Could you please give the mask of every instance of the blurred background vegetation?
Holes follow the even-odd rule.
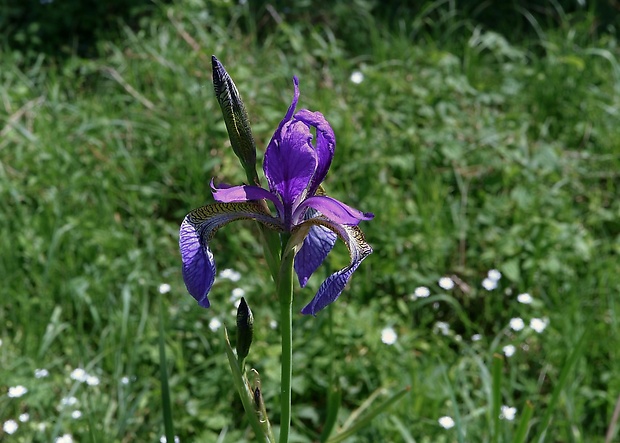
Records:
[[[317,441],[324,420],[328,387],[336,385],[343,395],[340,424],[378,387],[413,389],[396,407],[384,413],[350,442],[403,441],[409,442],[514,441],[523,412],[532,404],[528,441],[615,441],[619,433],[614,412],[620,393],[619,259],[620,249],[620,57],[618,4],[612,1],[405,2],[357,1],[314,2],[196,0],[104,2],[5,1],[0,4],[0,341],[0,423],[15,419],[20,428],[12,434],[0,430],[2,441],[49,441],[68,433],[78,441],[158,441],[162,433],[157,336],[158,298],[163,299],[175,426],[181,441],[252,441],[231,384],[217,320],[233,326],[232,297],[242,291],[255,313],[258,338],[247,362],[259,370],[270,418],[277,424],[278,341],[276,303],[252,223],[224,227],[212,244],[219,268],[240,271],[239,282],[220,277],[214,288],[211,310],[201,310],[183,288],[177,244],[178,225],[189,210],[210,201],[209,179],[241,183],[243,174],[231,150],[211,85],[209,57],[217,54],[237,83],[252,121],[260,156],[291,100],[293,74],[301,78],[301,106],[324,113],[337,136],[336,156],[325,184],[330,194],[377,217],[362,227],[375,252],[360,268],[342,299],[316,318],[295,317],[294,441]],[[297,312],[310,299],[322,280],[317,276],[296,297]],[[502,405],[517,408],[516,419],[496,421],[497,391]],[[346,248],[338,246],[324,275],[346,262]],[[481,286],[491,268],[503,274],[494,289]],[[494,355],[504,355],[500,383],[491,376]],[[87,384],[70,374],[81,367],[99,381]],[[399,338],[391,346],[380,341],[383,329],[392,328]],[[436,284],[445,275],[457,283],[451,290]],[[452,416],[456,426],[446,430],[437,419]],[[8,391],[22,385],[29,391],[16,399]],[[529,326],[533,318],[547,325],[542,333]],[[530,293],[533,303],[519,303],[519,293]],[[428,298],[414,295],[422,285],[430,289]],[[510,327],[513,318],[523,318],[525,328]],[[49,376],[35,377],[35,369],[48,369]]]

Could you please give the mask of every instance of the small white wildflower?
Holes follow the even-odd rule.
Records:
[[[19,417],[19,421],[22,422],[28,422],[30,418],[29,414],[27,413],[22,413]]]
[[[454,281],[449,277],[441,277],[438,282],[438,284],[442,289],[446,290],[450,290],[454,288]]]
[[[388,345],[392,345],[396,342],[398,337],[396,332],[395,331],[392,327],[385,327],[381,332],[381,339],[383,343]]]
[[[490,269],[487,274],[487,278],[488,278],[496,282],[500,280],[502,276],[501,272],[499,270],[495,269]]]
[[[73,438],[71,434],[65,434],[60,437],[58,437],[55,439],[55,443],[73,443]]]
[[[18,385],[14,387],[9,387],[8,392],[8,396],[11,398],[17,398],[21,397],[27,393],[28,389],[22,385]]]
[[[269,325],[271,329],[276,329],[278,325],[277,321],[275,320],[270,320]]]
[[[510,328],[515,331],[519,331],[523,329],[525,326],[525,324],[522,318],[516,317],[518,318],[512,318],[509,323]]]
[[[242,288],[236,287],[238,288],[234,288],[231,292],[231,301],[235,302],[245,295],[246,291]]]
[[[362,72],[358,71],[353,71],[350,77],[350,81],[356,84],[360,84],[364,80],[364,76]]]
[[[126,385],[128,385],[130,382],[130,378],[127,376],[123,376],[120,381],[121,381],[121,384]]]
[[[519,303],[526,304],[530,304],[533,302],[533,298],[532,297],[529,293],[522,293],[517,296],[517,300]]]
[[[162,436],[160,439],[160,443],[167,443],[167,439],[166,436]],[[174,436],[174,443],[180,443],[180,438],[178,436]]]
[[[171,286],[167,283],[163,283],[161,284],[160,284],[158,289],[160,294],[166,294],[170,292],[171,288]]]
[[[488,291],[492,291],[492,290],[496,289],[497,285],[497,281],[487,277],[482,282],[482,287]]]
[[[475,342],[480,341],[482,339],[482,335],[480,334],[474,334],[471,338],[472,341]]]
[[[46,369],[35,369],[34,374],[35,378],[44,378],[49,376],[49,371]]]
[[[227,279],[233,282],[235,282],[239,281],[241,277],[240,273],[232,269],[225,269],[220,272],[219,277],[223,279]]]
[[[46,422],[39,422],[36,426],[36,427],[39,432],[44,432],[46,431],[48,427],[48,423]]]
[[[6,434],[12,434],[16,432],[18,428],[18,423],[14,420],[7,420],[3,425],[3,429]]]
[[[75,410],[71,413],[71,417],[74,419],[78,419],[82,417],[82,412],[79,410]]]
[[[72,379],[81,382],[85,382],[88,376],[88,375],[84,369],[80,368],[76,368],[71,372],[70,377]]]
[[[430,291],[428,287],[422,286],[415,288],[413,295],[418,298],[425,298],[429,296],[430,295]]]
[[[86,383],[90,386],[96,386],[100,384],[100,380],[97,376],[89,375],[88,375],[86,379]]]
[[[516,351],[516,349],[514,345],[507,345],[503,347],[503,352],[506,357],[510,357],[513,356]]]
[[[222,325],[221,321],[216,317],[212,319],[211,319],[208,325],[209,329],[211,329],[211,331],[216,332]]]
[[[548,322],[548,319],[532,318],[530,322],[530,327],[535,331],[538,333],[542,333],[547,326]]]
[[[441,321],[439,321],[435,323],[435,328],[439,331],[444,335],[449,335],[450,332],[450,328],[448,323]]]
[[[441,427],[445,429],[451,429],[455,424],[454,420],[449,416],[443,416],[438,419],[438,422]]]
[[[503,419],[510,421],[513,421],[516,415],[517,411],[516,407],[510,407],[502,404],[501,409],[500,418]]]
[[[65,407],[68,406],[73,406],[77,404],[78,403],[78,399],[76,397],[72,396],[70,397],[63,397],[60,402],[61,406]]]

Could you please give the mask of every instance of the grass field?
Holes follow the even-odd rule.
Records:
[[[347,442],[536,442],[611,442],[620,439],[620,424],[613,411],[620,399],[620,51],[613,28],[592,31],[594,18],[586,10],[580,18],[561,13],[555,25],[539,23],[531,16],[529,34],[487,29],[449,2],[428,2],[416,15],[396,17],[389,24],[372,16],[362,0],[347,8],[338,2],[327,12],[317,8],[249,14],[246,2],[182,1],[163,7],[137,29],[124,28],[117,40],[100,42],[98,59],[31,57],[4,48],[0,54],[0,418],[0,441],[156,442],[163,434],[158,336],[160,306],[163,310],[168,372],[175,430],[181,442],[244,442],[253,438],[230,378],[220,325],[234,326],[234,301],[243,294],[254,311],[256,338],[247,363],[259,371],[270,420],[278,425],[279,367],[278,305],[253,223],[235,223],[222,229],[211,244],[221,273],[211,293],[212,308],[204,311],[187,293],[181,278],[177,228],[187,212],[211,200],[209,179],[238,184],[245,178],[230,145],[211,83],[210,58],[214,53],[232,74],[248,109],[261,161],[264,149],[291,101],[293,75],[300,77],[300,107],[321,111],[336,131],[337,152],[325,185],[331,195],[376,216],[362,227],[375,252],[362,264],[342,298],[316,317],[294,316],[293,438],[295,442],[317,442],[325,420],[327,392],[336,385],[343,399],[338,424],[344,424],[369,395],[383,387],[390,394],[410,385],[410,393]],[[296,289],[296,312],[311,299],[322,280],[316,275],[304,289]],[[327,275],[348,262],[346,247],[338,245],[321,275]]]

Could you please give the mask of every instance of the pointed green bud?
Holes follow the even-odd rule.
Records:
[[[237,317],[236,321],[237,325],[237,340],[236,347],[238,360],[240,363],[244,361],[248,354],[253,338],[253,323],[254,321],[252,313],[244,298],[242,296],[237,312]]]
[[[214,55],[212,59],[213,80],[215,93],[222,112],[233,150],[239,159],[246,173],[248,179],[251,184],[259,185],[256,169],[256,147],[252,134],[249,120],[247,112],[236,87],[234,83],[224,67]]]

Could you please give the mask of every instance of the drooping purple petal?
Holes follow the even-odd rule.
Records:
[[[207,296],[214,281],[216,270],[213,256],[207,244],[201,244],[199,232],[191,221],[186,217],[180,227],[179,245],[182,258],[182,273],[185,284],[188,291],[198,302],[200,306],[207,308],[211,305]]]
[[[257,186],[239,185],[241,186],[232,186],[225,184],[215,185],[213,179],[212,179],[210,184],[213,196],[216,201],[225,203],[234,202],[241,202],[265,199],[271,200],[275,205],[278,213],[282,214],[283,210],[282,204],[277,196],[265,189]]]
[[[337,234],[345,243],[349,249],[350,257],[350,264],[344,268],[333,274],[324,281],[320,287],[317,293],[310,303],[301,310],[302,314],[307,314],[314,315],[338,298],[344,289],[351,276],[365,258],[372,253],[372,248],[365,240],[362,231],[356,226],[349,226],[334,223],[321,217],[317,217],[308,220],[303,223],[318,224],[327,227]]]
[[[317,225],[312,225],[304,241],[301,248],[295,257],[294,266],[301,287],[304,287],[310,277],[323,262],[333,247],[337,239],[337,235],[329,229],[323,226]]]
[[[306,109],[302,109],[293,116],[294,120],[298,120],[303,122],[309,126],[316,128],[316,140],[314,145],[317,155],[317,165],[316,170],[309,187],[309,195],[313,195],[317,188],[323,181],[329,169],[334,155],[335,147],[335,135],[330,125],[324,117],[322,113],[318,112],[312,112]]]
[[[216,270],[213,256],[209,247],[209,242],[217,230],[230,222],[241,219],[254,219],[276,230],[282,230],[280,222],[264,211],[260,204],[245,202],[243,203],[214,203],[191,211],[184,219],[181,225],[179,236],[179,245],[183,263],[182,272],[185,284],[189,293],[198,301],[199,305],[206,308],[210,306],[208,294],[213,284]]]
[[[281,133],[281,141],[277,142],[273,138],[266,150],[264,161],[264,170],[270,186],[270,190],[279,195],[286,210],[291,208],[293,204],[306,190],[316,168],[316,154],[310,143],[312,136],[307,125],[301,122],[292,122],[283,126]]]
[[[375,214],[369,213],[365,213],[349,206],[333,198],[325,196],[315,196],[306,199],[297,207],[292,219],[296,221],[302,216],[308,207],[312,208],[322,214],[333,222],[348,225],[357,225],[360,221],[373,219]]]

